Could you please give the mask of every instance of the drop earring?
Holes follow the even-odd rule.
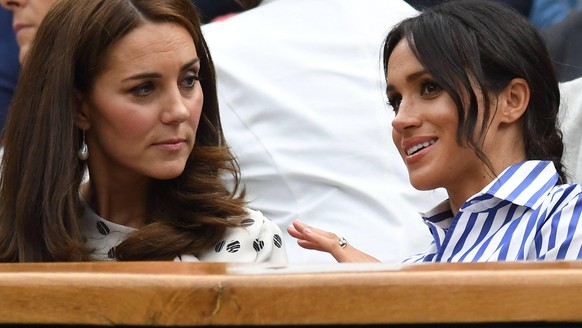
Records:
[[[83,161],[87,160],[87,159],[89,155],[88,147],[85,141],[85,130],[82,130],[82,143],[80,148],[77,153],[78,158]]]

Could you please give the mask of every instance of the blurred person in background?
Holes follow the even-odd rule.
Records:
[[[12,16],[10,12],[4,8],[0,6],[0,130],[2,129],[12,96],[14,90],[17,82],[19,69],[18,53],[19,51],[15,36],[12,29]]]
[[[582,4],[580,0],[490,0],[510,6],[529,19],[536,27],[543,29],[561,21],[574,12],[578,11],[582,8]],[[407,0],[407,2],[419,10],[426,9],[446,1],[447,0]]]

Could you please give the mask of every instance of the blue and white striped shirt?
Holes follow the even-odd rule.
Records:
[[[549,161],[528,161],[509,167],[480,192],[465,202],[458,213],[454,217],[447,200],[429,212],[422,215],[434,238],[427,252],[408,258],[403,262],[474,262],[536,260],[569,260],[582,259],[582,226],[580,226],[582,213],[582,186],[577,184],[556,185],[559,177],[553,163]]]

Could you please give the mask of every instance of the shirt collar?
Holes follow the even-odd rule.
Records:
[[[535,208],[549,191],[558,183],[559,176],[552,161],[527,161],[511,166],[506,169],[495,179],[479,193],[469,199],[462,208],[467,209],[474,203],[480,202],[499,201],[507,201],[515,204],[519,206],[525,206],[531,209]]]
[[[461,208],[463,211],[476,212],[480,212],[488,210],[496,206],[502,202],[510,202],[519,206],[525,206],[531,209],[536,208],[543,201],[544,197],[556,184],[559,178],[553,162],[532,160],[513,165],[506,169],[488,185],[479,192],[466,201]],[[420,213],[424,219],[437,225],[447,225],[453,217],[448,199],[426,213]]]
[[[425,222],[430,225],[432,224],[443,229],[448,228],[453,218],[453,214],[450,205],[449,199],[446,199],[430,210],[426,212],[421,212],[419,213]]]

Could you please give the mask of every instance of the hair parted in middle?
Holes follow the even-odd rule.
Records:
[[[194,148],[181,175],[171,180],[155,181],[150,193],[149,214],[145,226],[133,233],[116,248],[117,260],[171,260],[180,254],[197,254],[214,245],[223,235],[227,227],[239,226],[237,218],[245,216],[244,189],[240,187],[238,166],[224,139],[219,114],[214,67],[209,51],[201,31],[199,13],[190,0],[58,0],[51,9],[40,26],[32,46],[23,64],[19,84],[15,92],[2,142],[4,147],[0,193],[0,262],[83,261],[91,259],[91,250],[85,247],[80,228],[80,208],[79,189],[86,167],[76,156],[83,136],[73,118],[79,105],[77,95],[90,95],[96,78],[105,69],[110,49],[126,35],[147,22],[179,24],[190,33],[200,60],[200,83],[205,96]],[[233,174],[235,184],[227,186],[224,181],[224,174]]]

